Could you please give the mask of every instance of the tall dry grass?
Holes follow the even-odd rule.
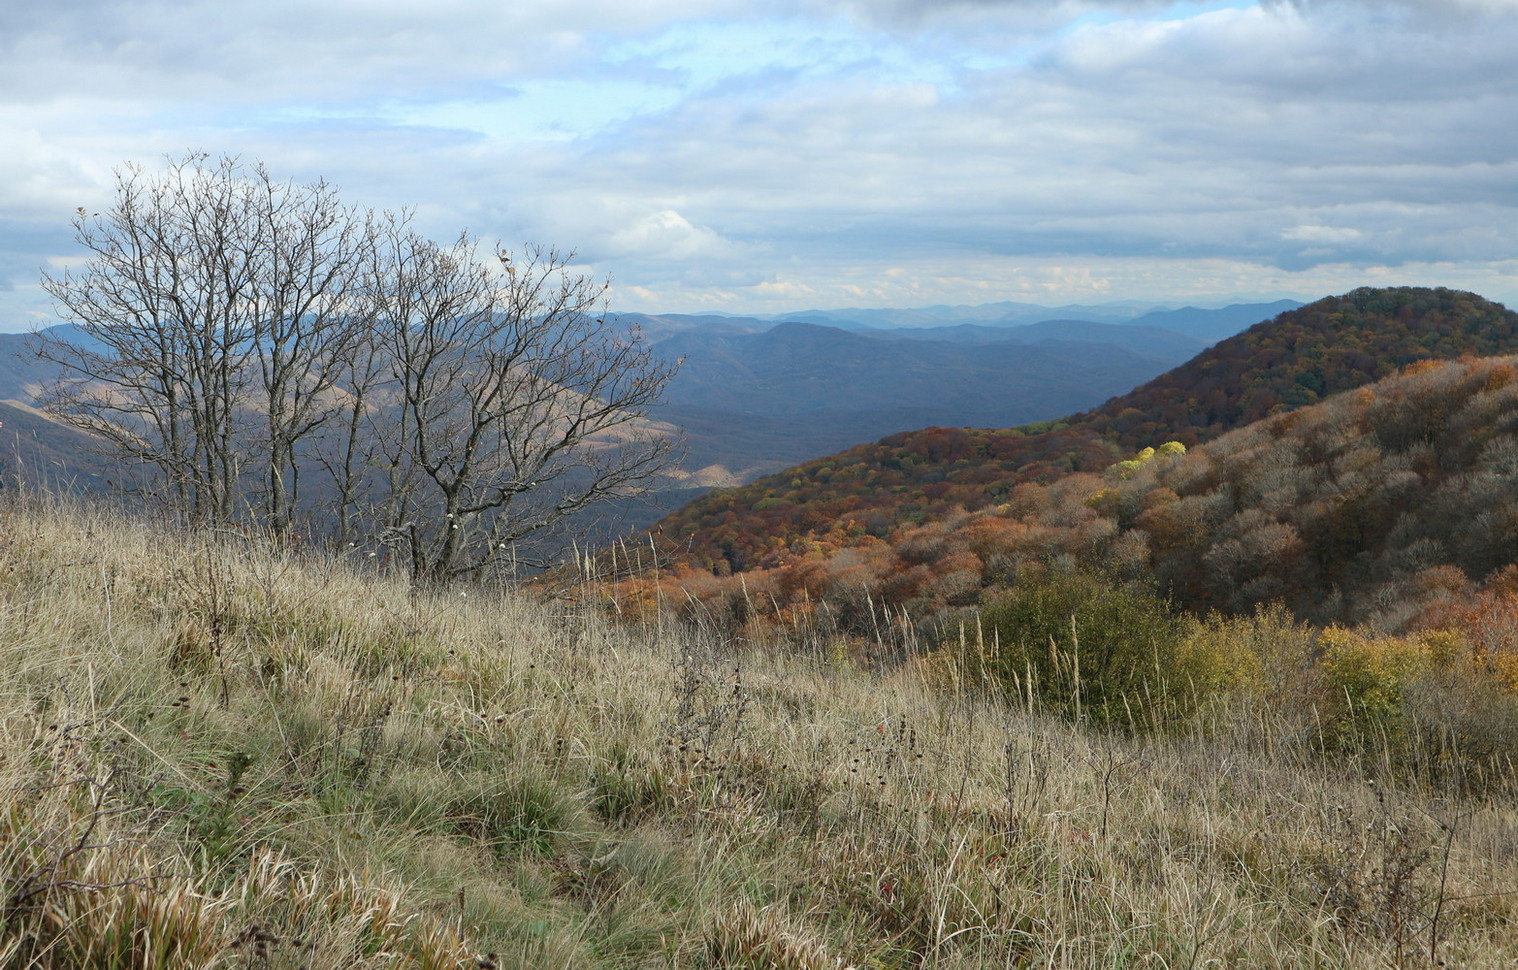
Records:
[[[594,610],[472,590],[424,594],[347,564],[286,554],[245,536],[170,534],[93,509],[14,500],[0,511],[0,867],[5,883],[0,965],[15,967],[1114,967],[1510,967],[1518,957],[1518,813],[1503,799],[1474,800],[1401,782],[1370,760],[1328,759],[1308,731],[1259,707],[1216,705],[1182,729],[1129,738],[1055,721],[962,684],[950,690],[923,662],[864,669],[831,644],[726,640],[669,620],[619,627]]]

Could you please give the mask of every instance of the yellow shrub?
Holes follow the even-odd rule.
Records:
[[[1509,692],[1518,694],[1518,653],[1510,652],[1505,652],[1494,655],[1490,660],[1498,679]]]
[[[1198,686],[1212,691],[1258,693],[1262,678],[1262,658],[1257,648],[1254,633],[1255,622],[1249,618],[1235,618],[1211,613],[1206,619],[1194,621],[1187,632],[1183,651],[1190,660],[1190,667],[1201,682]]]
[[[1430,668],[1433,658],[1433,647],[1425,638],[1369,637],[1335,626],[1323,630],[1319,643],[1324,652],[1321,662],[1326,684],[1333,693],[1347,704],[1353,713],[1382,717],[1392,716],[1399,707],[1403,688],[1413,679]]]
[[[1430,662],[1436,670],[1453,670],[1470,664],[1474,656],[1474,649],[1466,637],[1458,631],[1446,629],[1422,631],[1418,636],[1428,648]]]

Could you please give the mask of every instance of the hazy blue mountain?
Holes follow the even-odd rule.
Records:
[[[758,318],[811,323],[842,329],[873,332],[939,330],[958,327],[1004,328],[1057,322],[1068,325],[1075,322],[1146,327],[1152,327],[1189,336],[1209,344],[1236,334],[1258,322],[1303,305],[1298,301],[1282,300],[1268,303],[1246,303],[1211,309],[1188,306],[1178,309],[1133,301],[1094,305],[1070,305],[1050,307],[1023,303],[1005,302],[966,306],[935,306],[920,308],[811,310]],[[945,333],[933,339],[979,339],[987,336],[965,334],[956,337]]]
[[[846,329],[872,328],[884,329],[949,326],[962,323],[1009,326],[1060,318],[1077,319],[1114,323],[1124,322],[1156,308],[1153,303],[1119,302],[1097,306],[1073,305],[1053,307],[1013,302],[998,302],[986,304],[950,306],[940,305],[918,308],[808,310],[775,315],[776,320],[812,323]]]
[[[779,314],[742,316],[727,314],[648,314],[624,312],[615,315],[626,323],[638,325],[654,341],[692,330],[732,333],[757,333],[783,322],[797,322],[877,334],[888,333],[969,342],[998,339],[990,331],[1034,325],[1083,326],[1097,324],[1149,327],[1189,336],[1208,344],[1240,332],[1253,324],[1303,305],[1296,301],[1282,300],[1273,302],[1237,304],[1211,309],[1188,306],[1178,309],[1132,301],[1095,305],[1045,306],[1014,302],[914,308],[808,310]],[[1121,338],[1100,336],[1089,329],[1076,339],[1115,342]]]
[[[689,469],[721,466],[737,481],[840,446],[927,425],[1003,427],[1041,420],[1095,405],[1152,377],[1195,352],[1156,357],[1114,344],[1065,340],[1028,341],[1015,337],[994,342],[889,338],[788,321],[756,334],[716,333],[691,330],[658,342],[655,350],[671,359],[684,358],[684,365],[666,393],[667,404],[654,416],[685,428],[690,443]]]
[[[36,362],[27,351],[31,336],[24,333],[0,333],[0,400],[13,400],[28,402],[33,398],[32,388],[52,379],[56,373],[56,366]]]
[[[24,481],[31,487],[63,491],[92,493],[102,491],[111,466],[95,452],[95,439],[73,428],[59,423],[24,405],[10,400],[0,400],[0,488],[12,487],[17,481]]]
[[[645,339],[655,343],[681,333],[696,331],[707,333],[727,333],[736,334],[760,332],[775,327],[776,321],[756,318],[725,315],[649,314],[630,312],[619,312],[614,315],[614,319],[629,329],[637,328]]]
[[[36,360],[31,351],[34,338],[30,333],[0,333],[0,400],[12,400],[28,404],[32,402],[38,389],[55,380],[59,373],[59,368],[53,364]],[[100,344],[72,325],[60,325],[41,331],[45,334],[88,347],[99,348]]]
[[[1116,368],[1123,380],[1156,364],[1156,359],[1128,348],[1082,342],[1079,351],[1047,349],[1041,342],[1014,340],[976,346],[941,340],[887,340],[827,327],[801,323],[785,323],[757,334],[684,333],[655,345],[662,356],[683,357],[686,363],[667,394],[669,402],[750,411],[800,413],[842,402],[855,409],[922,406],[940,409],[959,407],[980,412],[998,411],[1025,392],[1041,393],[1041,388],[1075,385]],[[1069,363],[1078,373],[1052,374],[1048,366],[1080,355]]]
[[[1180,363],[1209,346],[1207,341],[1158,327],[1104,323],[1079,320],[1048,320],[1037,323],[1012,326],[990,326],[982,324],[964,324],[942,327],[900,328],[887,330],[865,329],[853,331],[862,336],[893,340],[934,340],[960,344],[982,344],[1008,342],[1048,345],[1059,344],[1102,344],[1124,348],[1141,355]]]
[[[1298,301],[1282,300],[1269,303],[1236,304],[1217,309],[1201,309],[1189,306],[1173,310],[1155,310],[1125,322],[1129,325],[1157,327],[1199,338],[1210,344],[1228,338],[1260,322],[1272,319],[1280,314],[1305,305]]]

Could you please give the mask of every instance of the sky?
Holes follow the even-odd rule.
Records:
[[[0,5],[0,330],[25,330],[57,320],[38,277],[79,262],[70,215],[110,205],[115,171],[129,162],[155,169],[191,150],[263,161],[276,177],[336,184],[350,203],[412,211],[427,234],[449,241],[465,230],[512,247],[538,243],[574,250],[585,272],[612,278],[614,308],[647,312],[769,314],[809,308],[1138,301],[1175,306],[1321,297],[1366,285],[1446,285],[1518,305],[1518,0],[433,0],[56,0]]]

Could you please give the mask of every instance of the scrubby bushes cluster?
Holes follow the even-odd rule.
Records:
[[[1324,754],[1374,759],[1421,783],[1480,791],[1510,770],[1518,742],[1518,689],[1515,641],[1483,642],[1454,627],[1431,628],[1403,635],[1333,626],[1321,630],[1294,619],[1277,605],[1240,618],[1214,613],[1203,620],[1178,613],[1145,586],[1079,571],[1038,570],[985,604],[974,636],[953,638],[921,660],[930,682],[952,694],[974,686],[1039,711],[1117,729],[1170,732],[1234,723],[1225,713],[1249,709],[1269,716]],[[1518,596],[1490,603],[1482,613],[1518,615]]]

